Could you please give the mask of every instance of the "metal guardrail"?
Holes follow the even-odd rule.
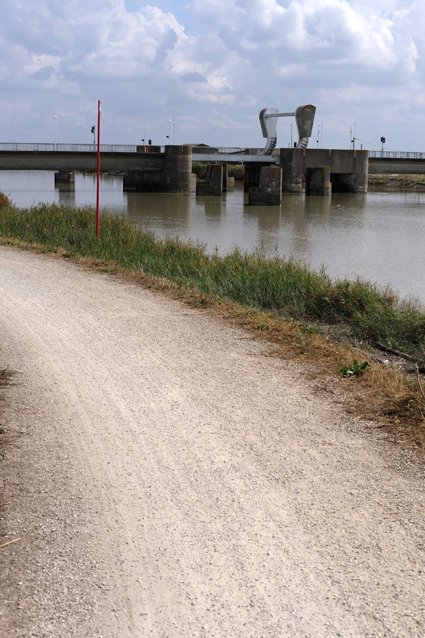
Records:
[[[97,144],[53,143],[12,143],[0,142],[0,151],[21,152],[70,152],[74,153],[81,152],[93,152],[97,151]],[[135,153],[142,145],[115,145],[101,144],[100,148],[101,152],[116,153]],[[246,152],[247,148],[232,147],[215,148],[214,151],[220,154],[237,154]],[[203,150],[204,153],[211,153],[213,149],[206,147]],[[164,146],[160,146],[161,151],[164,151]],[[194,147],[196,148],[198,152],[198,147]]]
[[[11,152],[70,152],[74,153],[83,152],[97,152],[97,145],[93,144],[43,143],[0,143],[0,151]],[[108,153],[132,153],[137,151],[137,145],[115,145],[101,144],[100,147],[101,152]]]
[[[97,144],[53,143],[10,143],[0,142],[0,151],[5,152],[70,152],[74,153],[83,152],[97,152]],[[369,151],[369,158],[388,159],[425,160],[425,152],[375,151]],[[101,144],[100,149],[102,153],[136,153],[137,149],[140,145]],[[213,150],[221,154],[242,154],[246,153],[247,149],[234,147],[229,148],[221,147]],[[212,153],[208,146],[201,150],[204,154]],[[197,147],[195,153],[200,151]],[[165,148],[161,146],[161,152]],[[259,153],[262,150],[258,149]]]
[[[386,159],[395,159],[418,160],[425,160],[425,152],[410,152],[388,151],[369,151],[369,158]]]

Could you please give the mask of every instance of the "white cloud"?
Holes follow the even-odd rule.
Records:
[[[86,141],[97,97],[104,101],[105,134],[112,142],[137,142],[148,120],[152,138],[164,143],[168,119],[175,114],[180,123],[178,141],[202,140],[217,145],[260,145],[262,141],[257,117],[260,108],[271,105],[288,110],[308,101],[317,104],[317,116],[329,122],[361,121],[372,136],[382,120],[384,108],[392,115],[397,147],[423,144],[417,133],[425,91],[425,3],[421,0],[210,0],[149,0],[91,0],[89,4],[80,0],[45,0],[3,0],[0,9],[1,138],[14,140],[50,137],[52,113],[60,113],[60,132],[71,141]],[[332,124],[327,124],[329,144],[340,145],[336,132],[331,140]],[[409,129],[408,119],[415,121],[415,131]]]

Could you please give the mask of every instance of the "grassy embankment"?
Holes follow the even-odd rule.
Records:
[[[216,312],[275,344],[277,350],[289,356],[301,356],[314,362],[321,376],[333,375],[334,383],[352,383],[341,378],[340,369],[355,359],[367,358],[364,352],[354,349],[354,345],[367,350],[381,344],[408,354],[423,366],[425,358],[425,311],[410,303],[400,301],[392,291],[379,289],[365,281],[333,281],[324,272],[316,273],[297,263],[280,259],[266,259],[260,255],[235,252],[227,256],[206,255],[202,247],[190,245],[176,240],[161,240],[121,219],[111,216],[103,216],[100,240],[94,237],[94,211],[41,205],[28,210],[20,210],[7,205],[0,209],[0,241],[4,243],[18,243],[84,260],[94,266],[125,273],[149,286],[168,290],[181,299]],[[397,371],[375,364],[372,355],[370,369],[353,384],[364,398],[367,394],[368,409],[372,412],[383,411],[396,417],[399,422],[414,424],[416,438],[423,436],[425,407],[424,392],[418,375],[410,380]]]

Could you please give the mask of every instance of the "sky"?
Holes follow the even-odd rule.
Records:
[[[138,144],[150,138],[153,144],[179,143],[203,143],[221,147],[264,147],[258,116],[262,108],[274,107],[289,113],[301,105],[314,104],[317,110],[310,147],[381,149],[380,137],[385,137],[384,150],[425,151],[425,0],[150,0],[1,0],[0,11],[0,142],[92,143],[91,127],[97,123],[97,101],[102,101],[101,142],[107,144]],[[279,147],[288,147],[297,135],[294,118],[280,118],[277,129]]]

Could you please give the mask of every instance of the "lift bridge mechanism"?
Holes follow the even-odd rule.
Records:
[[[259,116],[263,137],[267,139],[267,143],[264,149],[260,154],[265,155],[270,155],[277,144],[277,135],[276,131],[277,123],[277,118],[295,116],[299,137],[298,143],[294,145],[298,148],[307,148],[309,139],[312,133],[313,125],[316,109],[314,105],[305,105],[297,108],[295,112],[279,112],[277,108],[266,108],[261,110]]]

